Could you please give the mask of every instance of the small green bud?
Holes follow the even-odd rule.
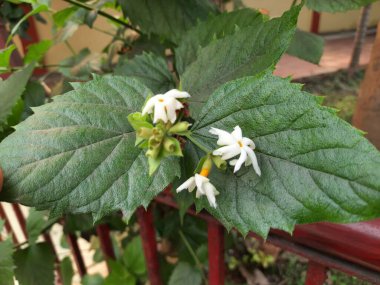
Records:
[[[166,156],[174,155],[175,156],[182,156],[182,152],[180,144],[178,140],[172,137],[166,137],[163,142],[164,154]]]
[[[173,126],[169,129],[169,133],[174,134],[179,134],[188,131],[188,129],[191,125],[191,124],[185,121],[181,122],[179,122]]]
[[[220,157],[222,156],[211,156],[213,162],[216,166],[217,168],[222,170],[226,170],[227,166],[227,162]]]
[[[175,152],[176,148],[176,144],[170,139],[169,138],[165,138],[164,141],[163,145],[166,152],[171,153]]]
[[[152,136],[149,140],[149,148],[151,149],[160,147],[161,143],[161,140],[157,139],[156,137]]]
[[[158,156],[160,152],[160,148],[158,147],[154,148],[149,148],[147,152],[146,151],[146,156],[150,157],[154,159],[156,159]]]
[[[153,130],[149,128],[143,127],[141,127],[137,132],[137,136],[144,139],[149,139],[153,134]]]

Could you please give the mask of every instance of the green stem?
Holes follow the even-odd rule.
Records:
[[[73,55],[74,56],[76,56],[76,53],[74,49],[68,41],[69,40],[65,40],[64,43]]]
[[[210,153],[211,151],[208,149],[198,141],[190,135],[186,135],[187,138],[199,148],[206,153]]]
[[[205,284],[207,284],[207,280],[203,270],[203,268],[202,264],[196,255],[196,254],[192,248],[190,244],[181,230],[179,230],[179,234],[183,242],[194,260],[194,261],[196,264],[196,265],[201,272],[202,276],[203,281],[204,279]]]
[[[293,0],[292,5],[291,3],[291,7],[295,6],[297,2],[297,0]]]
[[[102,16],[114,22],[122,25],[125,27],[135,31],[136,32],[140,34],[142,34],[141,31],[132,26],[124,21],[117,18],[103,11],[99,10],[98,9],[97,13]],[[76,6],[77,6],[90,11],[97,10],[89,5],[86,4],[82,2],[80,2],[76,0],[62,0],[64,1]]]

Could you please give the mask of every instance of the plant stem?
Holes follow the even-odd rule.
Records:
[[[207,280],[204,273],[202,264],[196,255],[196,254],[192,248],[190,244],[181,230],[179,230],[179,234],[186,247],[193,258],[196,265],[199,269],[201,271],[202,277],[205,283],[206,284],[207,284]]]
[[[76,53],[74,49],[68,41],[69,40],[65,40],[64,43],[73,55],[74,56],[76,56]]]
[[[209,153],[212,152],[199,142],[190,135],[186,135],[187,138],[199,148],[206,153]]]
[[[123,25],[123,26],[135,31],[136,32],[140,34],[142,32],[131,25],[122,20],[119,19],[103,11],[99,10],[98,9],[97,13],[102,16],[116,23]],[[82,2],[80,2],[76,0],[62,0],[64,1],[76,6],[77,6],[90,11],[97,10],[89,5],[86,4]]]
[[[291,3],[291,7],[295,6],[297,2],[297,0],[293,0],[292,5]]]

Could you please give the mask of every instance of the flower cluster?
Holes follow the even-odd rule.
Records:
[[[191,135],[189,128],[191,125],[187,120],[184,103],[183,101],[190,97],[189,93],[173,89],[163,94],[158,94],[148,99],[141,112],[137,112],[129,115],[128,119],[131,125],[136,130],[136,146],[147,150],[146,155],[148,158],[150,176],[157,169],[162,159],[169,156],[183,156],[179,139],[181,137],[185,137],[195,142]],[[219,193],[208,177],[212,170],[213,165],[220,169],[225,170],[227,166],[227,160],[229,160],[229,164],[234,167],[234,173],[240,170],[243,164],[247,166],[251,165],[259,177],[261,173],[256,156],[254,152],[255,146],[254,142],[250,139],[243,136],[241,128],[237,125],[231,133],[217,128],[211,128],[209,132],[214,135],[218,136],[217,144],[221,147],[207,153],[201,160],[193,176],[186,180],[183,184],[178,187],[176,191],[180,192],[186,189],[190,192],[196,189],[196,199],[205,196],[212,207],[217,208],[216,197]],[[200,145],[198,141],[195,145]]]

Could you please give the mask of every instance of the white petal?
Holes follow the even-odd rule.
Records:
[[[164,104],[158,103],[156,105],[155,103],[154,114],[154,118],[153,122],[156,123],[161,119],[165,124],[168,120]]]
[[[144,115],[148,113],[148,114],[152,113],[154,107],[157,102],[158,101],[156,96],[155,96],[151,98],[146,102],[146,103],[142,111],[143,116]]]
[[[217,206],[216,202],[215,193],[218,193],[215,188],[212,184],[208,182],[207,184],[206,182],[204,186],[205,190],[205,194],[207,198],[210,205],[214,208],[218,207]]]
[[[176,89],[173,89],[165,93],[165,96],[169,96],[175,98],[186,98],[191,97],[188,92],[180,91]]]
[[[242,140],[242,131],[240,127],[238,126],[237,125],[234,129],[234,131],[230,134],[237,140]]]
[[[241,150],[237,143],[235,143],[235,144],[222,147],[213,151],[213,154],[222,156],[222,159],[227,160],[240,154]]]
[[[244,136],[242,140],[244,144],[245,145],[246,145],[250,147],[251,149],[255,149],[255,145],[253,141],[250,139],[245,137]]]
[[[182,109],[184,106],[182,103],[177,100],[173,99],[175,100],[175,109],[178,110]]]
[[[216,135],[219,137],[217,143],[219,145],[228,145],[236,143],[236,141],[231,134],[223,130],[215,128],[211,128],[209,131],[211,134]]]
[[[208,182],[209,182],[209,180],[208,178],[198,174],[195,174],[195,181],[197,188],[197,189],[200,193],[200,194],[204,195],[205,193],[204,184]]]
[[[252,163],[254,169],[257,174],[257,175],[261,176],[261,171],[258,164],[257,159],[257,158],[254,152],[251,148],[247,147],[244,147],[244,148],[246,151]]]
[[[192,192],[196,186],[195,182],[195,178],[193,177],[191,177],[187,180],[176,189],[177,194],[178,193],[183,190],[185,189],[189,189],[189,192]]]
[[[171,99],[166,106],[166,108],[167,116],[171,123],[173,123],[175,122],[177,118],[176,109],[176,104],[175,99]]]
[[[241,152],[241,154],[238,160],[235,165],[234,169],[234,173],[235,173],[241,168],[242,164],[246,161],[247,157],[247,152],[243,149]]]
[[[229,164],[232,166],[234,166],[238,160],[236,159],[232,159],[234,160],[230,160]]]

